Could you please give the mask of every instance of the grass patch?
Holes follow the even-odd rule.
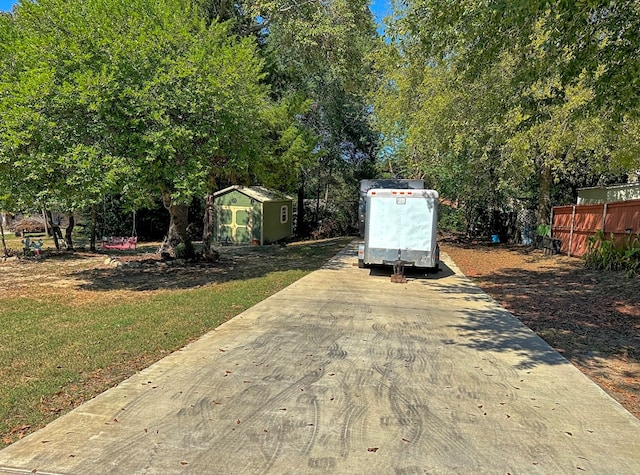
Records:
[[[122,288],[110,291],[75,290],[0,298],[1,317],[0,334],[0,420],[1,448],[48,423],[52,420],[211,330],[224,322],[318,268],[351,240],[337,239],[332,241],[303,243],[282,248],[276,247],[226,249],[227,254],[236,252],[243,258],[233,261],[237,273],[228,274],[218,282],[175,289],[158,288],[148,292],[132,290],[122,299]],[[260,272],[255,273],[245,271],[260,261]],[[68,279],[76,270],[72,268],[62,277]],[[108,298],[111,291],[114,298]]]

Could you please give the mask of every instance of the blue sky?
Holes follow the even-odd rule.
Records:
[[[14,3],[16,3],[16,1],[12,0],[0,0],[0,11],[10,11]]]
[[[390,7],[391,0],[371,0],[371,9],[379,22],[390,11],[391,5]],[[13,4],[17,3],[16,0],[0,0],[0,11],[10,11],[13,5]]]

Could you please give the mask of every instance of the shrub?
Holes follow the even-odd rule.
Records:
[[[176,258],[180,259],[184,259],[186,256],[186,245],[183,243],[178,243],[174,248],[174,253]]]
[[[588,250],[584,257],[586,267],[591,269],[607,271],[618,270],[624,270],[630,277],[638,274],[640,270],[640,235],[636,235],[628,234],[622,245],[617,245],[613,232],[607,240],[602,230],[598,230],[595,235],[588,239]]]

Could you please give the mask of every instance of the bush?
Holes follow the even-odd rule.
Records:
[[[21,236],[24,232],[29,233],[45,233],[45,226],[42,220],[34,218],[24,218],[12,224],[9,229],[14,231],[17,236]]]
[[[180,259],[184,259],[186,256],[186,245],[183,243],[178,243],[174,248],[174,253],[176,258]]]
[[[637,275],[640,270],[640,235],[635,235],[629,234],[625,239],[623,245],[617,245],[613,232],[608,240],[602,230],[598,230],[595,235],[588,239],[588,250],[584,257],[586,267],[591,269],[607,271],[618,270],[624,270],[629,277]]]
[[[451,206],[444,205],[440,205],[439,210],[438,223],[439,227],[442,231],[453,232],[464,232],[466,228],[464,210],[461,208],[455,208]]]

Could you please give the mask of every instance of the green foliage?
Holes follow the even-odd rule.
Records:
[[[320,212],[306,215],[313,218],[310,227],[317,228],[320,222],[332,221],[330,228],[334,230],[353,229],[357,222],[356,209],[353,199],[357,192],[357,178],[365,171],[370,173],[376,156],[378,137],[371,127],[370,120],[372,111],[366,94],[370,85],[371,71],[370,52],[376,44],[375,26],[366,0],[334,0],[327,2],[309,2],[267,1],[255,2],[256,11],[268,22],[268,35],[265,40],[269,61],[270,81],[273,85],[272,93],[292,112],[296,103],[305,106],[297,110],[293,127],[283,128],[271,142],[282,154],[274,154],[275,170],[290,170],[286,175],[291,178],[280,181],[288,187],[285,191],[298,193],[309,199],[315,199]],[[288,166],[281,167],[285,160]],[[270,178],[279,178],[276,173]]]
[[[613,232],[607,240],[602,230],[598,230],[594,236],[589,237],[588,242],[588,250],[584,257],[585,265],[589,268],[596,270],[610,271],[617,270],[624,270],[629,277],[637,275],[640,268],[640,235],[630,235],[626,236],[622,245],[618,245]]]
[[[367,55],[375,41],[375,28],[367,0],[295,3],[284,0],[251,2],[168,0],[106,0],[44,0],[18,4],[15,15],[1,15],[0,27],[0,184],[12,203],[56,204],[66,211],[99,205],[104,196],[121,195],[130,206],[160,191],[175,204],[184,204],[227,183],[260,183],[291,192],[304,188],[318,180],[326,190],[334,186],[335,173],[355,174],[374,159],[377,137],[368,124],[370,109],[363,95],[369,80],[370,65]]]
[[[0,30],[9,41],[6,50],[16,60],[4,72],[0,86],[1,137],[0,163],[11,164],[16,171],[6,185],[25,201],[58,202],[66,209],[74,209],[101,201],[103,195],[114,192],[135,200],[161,190],[169,190],[175,202],[188,203],[194,195],[202,195],[212,173],[247,177],[250,163],[263,155],[260,144],[264,136],[263,111],[268,103],[267,88],[263,83],[263,65],[252,38],[240,39],[230,33],[229,25],[213,22],[207,25],[200,10],[184,0],[86,1],[43,0],[39,2],[21,4],[12,18],[10,31]]]
[[[444,205],[441,204],[438,209],[438,226],[440,230],[450,232],[463,232],[466,230],[464,210],[460,208]]]
[[[538,220],[546,223],[554,189],[562,182],[574,188],[637,169],[640,138],[636,119],[640,101],[636,77],[638,55],[628,55],[640,47],[640,39],[632,33],[640,24],[640,9],[637,2],[627,1],[608,5],[589,2],[492,2],[437,0],[394,1],[394,14],[387,29],[389,44],[380,45],[374,56],[378,75],[373,101],[376,113],[375,122],[392,153],[387,168],[399,176],[423,178],[448,198],[456,199],[469,210],[469,229],[479,214],[505,212],[517,201],[538,201]]]
[[[551,226],[547,224],[539,224],[536,229],[536,232],[537,236],[544,237],[551,237]]]

